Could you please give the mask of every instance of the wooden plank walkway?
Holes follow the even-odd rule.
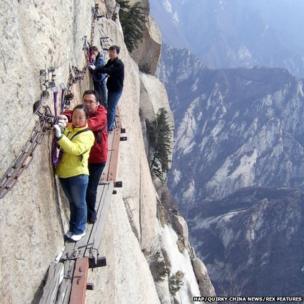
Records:
[[[84,258],[77,258],[76,262],[73,279],[72,282],[72,290],[70,298],[70,304],[86,303],[85,302],[85,298],[87,286],[88,271],[89,267],[89,261],[87,257],[82,257]]]
[[[109,148],[110,146],[109,152],[108,161],[105,169],[101,179],[101,184],[105,181],[111,181],[115,182],[116,180],[118,164],[119,150],[119,145],[121,137],[121,127],[122,129],[121,120],[119,114],[119,109],[117,109],[116,123],[116,127],[111,134],[110,138],[109,139]]]
[[[64,273],[64,264],[60,263],[53,262],[50,266],[48,271],[48,275],[47,282],[44,289],[44,292],[40,301],[40,303],[55,303],[55,302],[57,298],[58,289],[63,279]]]
[[[101,179],[98,189],[96,205],[97,217],[97,221],[92,225],[88,225],[86,235],[78,242],[70,242],[66,241],[64,251],[59,262],[53,262],[50,266],[48,272],[47,280],[44,287],[42,296],[39,303],[42,304],[81,304],[85,303],[85,295],[87,280],[87,274],[90,264],[99,265],[105,264],[105,259],[100,258],[98,250],[100,246],[106,218],[109,208],[116,178],[120,138],[121,134],[121,124],[118,111],[116,118],[116,128],[109,134],[109,152],[108,161]]]

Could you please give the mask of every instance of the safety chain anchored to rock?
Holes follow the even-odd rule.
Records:
[[[2,199],[14,186],[22,173],[29,165],[33,158],[33,154],[38,144],[42,142],[44,136],[52,127],[56,121],[56,117],[52,112],[49,106],[43,105],[43,101],[49,97],[49,89],[53,90],[56,89],[55,76],[55,68],[51,67],[40,71],[41,98],[39,101],[35,102],[33,112],[39,117],[39,121],[36,122],[30,137],[23,147],[20,154],[12,164],[6,171],[0,181],[0,199]],[[66,92],[63,97],[62,103],[65,105],[69,105],[71,99],[73,99],[73,95],[71,91],[72,86],[79,81],[83,80],[87,69],[80,70],[74,66],[70,68],[70,73]]]
[[[2,199],[15,185],[23,171],[28,167],[32,160],[35,149],[42,141],[45,135],[49,132],[56,121],[56,117],[55,116],[47,105],[43,105],[43,100],[49,98],[49,90],[57,90],[55,80],[56,75],[55,72],[55,68],[51,67],[40,71],[40,75],[41,97],[39,101],[35,102],[34,107],[34,114],[39,115],[39,121],[36,122],[30,137],[23,147],[20,154],[18,156],[0,179],[0,199]],[[84,50],[86,54],[87,65],[81,70],[74,66],[70,67],[69,77],[67,86],[62,84],[62,102],[64,106],[69,106],[70,102],[73,98],[72,87],[75,83],[82,81],[87,71],[87,66],[90,62],[89,58],[90,54],[90,47],[94,40],[95,28],[95,22],[101,18],[104,17],[108,18],[108,16],[102,16],[99,12],[99,7],[97,3],[92,9],[92,23],[90,37],[90,43],[88,43],[85,35],[84,40]],[[105,42],[108,42],[109,37],[101,37],[100,41],[103,51]]]
[[[42,141],[44,136],[53,124],[54,118],[49,107],[45,105],[42,110],[38,109],[36,113],[39,117],[39,121],[36,122],[30,137],[23,147],[22,151],[10,167],[9,167],[0,181],[0,199],[2,199],[13,187],[16,183],[19,177],[22,173],[29,165],[33,158],[33,155],[36,148]]]

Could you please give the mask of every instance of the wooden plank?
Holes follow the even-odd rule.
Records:
[[[116,119],[116,128],[117,128],[121,129],[122,125],[121,121],[120,108],[121,107],[117,107],[115,121]]]
[[[70,299],[70,304],[84,304],[85,302],[86,290],[88,274],[89,264],[88,259],[89,258],[85,257],[84,258],[80,258],[76,260],[76,262],[74,274],[72,283],[72,287]]]
[[[75,251],[75,244],[76,246],[75,242],[67,241],[65,241],[65,247],[62,257],[64,259],[70,259]]]
[[[113,132],[109,134],[108,141],[108,148],[109,146],[108,153],[108,159],[106,163],[106,165],[102,174],[101,181],[102,182],[106,181],[108,180],[108,176],[109,166],[111,158],[112,153],[113,137]]]
[[[98,214],[98,220],[92,231],[92,237],[91,241],[93,244],[93,248],[98,249],[100,248],[101,241],[103,234],[102,234],[105,229],[106,218],[108,215],[109,208],[112,200],[113,187],[113,183],[110,183],[106,186],[102,202],[102,206],[99,211]],[[87,250],[86,255],[89,255],[89,250]]]
[[[119,154],[119,148],[121,132],[122,124],[121,126],[120,110],[121,109],[117,108],[116,121],[116,127],[114,135],[113,146],[113,154],[112,152],[110,167],[108,176],[108,180],[111,181],[115,182],[116,180],[118,166]]]
[[[68,261],[64,262],[64,279],[61,285],[60,286],[58,293],[56,304],[67,304],[69,303],[71,290],[72,284],[72,278],[74,273],[75,261],[73,260]]]
[[[115,182],[116,180],[116,179],[118,164],[119,151],[120,135],[121,131],[120,128],[113,130],[114,134],[113,143],[110,163],[109,164],[108,175],[107,180]]]
[[[44,287],[42,296],[39,303],[42,304],[47,304],[45,303],[51,304],[56,303],[58,289],[63,279],[64,273],[64,267],[62,263],[58,263],[54,262],[50,265],[48,272],[47,281],[45,287]]]
[[[110,133],[109,140],[109,154],[108,159],[104,173],[102,176],[101,182],[108,181],[116,181],[117,167],[119,152],[119,147],[121,131],[122,124],[121,126],[120,112],[119,108],[117,108],[117,112],[115,120],[116,124],[116,128]]]
[[[97,214],[97,220],[93,228],[93,229],[90,240],[90,245],[87,247],[85,252],[84,255],[89,256],[92,249],[98,249],[98,247],[96,247],[95,241],[96,237],[96,233],[98,233],[100,232],[99,225],[100,225],[103,218],[104,208],[105,204],[105,200],[109,197],[108,196],[107,194],[109,190],[109,186],[107,185],[104,186],[105,189],[103,197],[101,198],[101,202],[100,207]]]
[[[83,256],[85,252],[87,246],[90,246],[91,240],[90,240],[93,229],[93,228],[96,224],[96,223],[93,225],[89,225],[87,232],[85,237],[80,240],[81,241],[77,242],[75,247],[78,249],[78,253]],[[100,204],[102,200],[104,193],[104,191],[105,187],[103,186],[99,187],[98,188],[98,196],[96,202],[96,208],[97,214],[100,207]]]

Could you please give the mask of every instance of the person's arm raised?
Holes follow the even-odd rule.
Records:
[[[98,73],[98,69],[104,67],[105,66],[105,62],[103,58],[100,56],[96,62],[95,66],[97,70]]]
[[[90,150],[94,143],[94,135],[89,130],[87,133],[77,137],[73,142],[67,137],[64,135],[60,136],[62,137],[58,140],[59,147],[60,146],[64,152],[74,155],[79,156],[86,152],[86,151]]]
[[[107,64],[103,67],[101,67],[95,70],[96,71],[110,75],[123,69],[123,65],[120,61],[119,63],[113,64]]]

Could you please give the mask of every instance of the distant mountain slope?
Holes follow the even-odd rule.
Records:
[[[286,69],[272,69],[266,68],[209,70],[187,51],[164,47],[159,73],[166,85],[175,119],[176,138],[173,169],[169,178],[170,189],[179,203],[189,223],[190,235],[196,250],[205,262],[218,295],[298,295],[304,293],[304,196],[303,192],[304,170],[304,105],[303,82],[296,79]]]
[[[175,117],[176,133],[176,140],[172,174],[170,178],[170,187],[183,208],[190,204],[198,204],[207,199],[212,200],[222,198],[244,187],[253,186],[282,187],[302,187],[304,179],[304,126],[303,122],[304,108],[303,82],[297,80],[284,69],[268,69],[264,68],[244,69],[209,70],[200,65],[198,61],[186,51],[164,48],[160,74],[167,87],[172,109]]]
[[[301,191],[286,189],[274,189],[248,188],[237,192],[221,200],[206,203],[201,207],[193,208],[189,214],[191,234],[197,249],[203,257],[218,295],[262,295],[266,296],[273,295],[304,295],[304,289],[303,283],[304,277],[304,195]]]
[[[151,0],[151,12],[159,24],[166,44],[176,48],[188,48],[195,54],[200,57],[205,64],[211,68],[251,67],[255,66],[284,67],[297,76],[304,77],[304,40],[299,37],[299,31],[304,25],[302,13],[304,9],[304,2],[300,0],[266,0],[245,1],[241,0],[162,0]]]
[[[161,29],[162,33],[162,37],[165,42],[170,42],[170,45],[180,48],[189,47],[188,40],[183,33],[180,28],[180,21],[176,9],[173,7],[171,2],[166,0],[165,1],[153,0],[149,2],[151,7],[151,12],[155,18]],[[178,3],[174,3],[174,6],[178,5]]]
[[[159,73],[167,88],[176,126],[176,138],[173,168],[169,177],[170,188],[189,223],[190,234],[197,251],[205,262],[218,295],[304,295],[304,130],[304,82],[296,77],[304,75],[302,52],[304,44],[297,36],[303,20],[298,18],[304,10],[304,1],[278,1],[206,0],[196,1],[173,0],[159,1],[153,0],[152,5],[164,6],[162,13],[166,16],[159,23],[164,32],[169,28],[183,35],[182,39],[170,34],[166,42],[172,47],[164,47]],[[190,53],[196,53],[201,58],[195,57]]]

